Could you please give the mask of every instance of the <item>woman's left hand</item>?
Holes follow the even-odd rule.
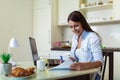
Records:
[[[78,71],[83,70],[84,66],[83,68],[83,63],[79,62],[75,63],[73,63],[70,67],[70,69],[75,70],[80,70]]]
[[[75,70],[80,70],[78,71],[83,70],[94,68],[97,68],[102,66],[102,63],[100,61],[96,61],[94,62],[79,62],[73,63],[70,67],[70,69]]]

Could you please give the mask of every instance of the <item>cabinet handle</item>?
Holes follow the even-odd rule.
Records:
[[[51,0],[49,0],[49,5],[51,5]]]

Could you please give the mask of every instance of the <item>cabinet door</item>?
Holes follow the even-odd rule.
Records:
[[[35,37],[37,45],[38,51],[45,50],[50,50],[51,46],[51,9],[50,0],[33,0],[33,36]]]
[[[58,9],[58,16],[59,20],[58,18],[58,24],[61,25],[67,24],[67,18],[70,13],[75,10],[79,10],[79,0],[58,0],[58,6],[59,4]]]

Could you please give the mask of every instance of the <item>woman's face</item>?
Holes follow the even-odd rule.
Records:
[[[75,22],[71,20],[69,20],[68,24],[69,24],[73,33],[77,35],[81,35],[83,30],[82,26],[80,22]]]

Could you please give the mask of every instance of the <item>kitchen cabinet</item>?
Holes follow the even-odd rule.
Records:
[[[49,56],[50,51],[53,43],[54,42],[58,40],[61,40],[61,32],[59,28],[57,26],[57,11],[56,13],[57,9],[57,0],[33,0],[33,36],[36,40],[38,51],[39,55],[44,55]]]
[[[51,36],[50,38],[51,34],[50,35],[51,31],[51,5],[49,1],[50,0],[33,0],[33,4],[34,2],[33,7],[33,36],[35,37],[37,44],[38,47],[39,45],[38,49],[38,51],[40,47],[40,50],[49,50],[49,49],[51,45],[50,46],[51,42]]]
[[[79,10],[79,0],[58,0],[58,25],[66,25],[67,23],[67,18],[70,13],[75,10]]]

